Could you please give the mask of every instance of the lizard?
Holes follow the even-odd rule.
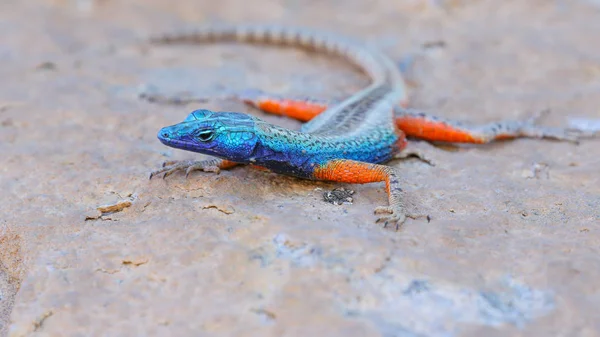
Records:
[[[232,42],[294,47],[341,57],[361,69],[371,78],[371,84],[340,102],[300,98],[288,98],[255,90],[246,91],[239,97],[246,103],[269,113],[287,116],[305,122],[299,131],[286,129],[245,113],[198,109],[193,111],[180,123],[162,128],[156,136],[166,146],[208,155],[215,158],[198,161],[165,161],[162,168],[151,172],[150,178],[163,173],[163,178],[185,169],[186,177],[194,170],[218,172],[242,164],[246,164],[277,173],[307,179],[359,184],[385,182],[389,205],[376,207],[375,212],[385,227],[393,223],[397,231],[407,218],[416,218],[421,216],[408,213],[403,202],[398,170],[384,164],[393,159],[406,157],[414,153],[406,148],[408,136],[426,140],[457,143],[483,143],[520,137],[547,138],[576,142],[576,137],[566,129],[543,127],[535,124],[536,117],[521,121],[503,121],[480,126],[464,124],[407,108],[408,96],[406,85],[399,69],[390,58],[379,51],[344,37],[295,27],[252,25],[204,27],[187,32],[157,36],[150,39],[151,43],[163,45]]]

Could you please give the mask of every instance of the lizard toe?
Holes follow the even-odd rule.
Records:
[[[391,207],[387,206],[379,206],[375,208],[374,213],[375,214],[390,214],[394,213],[393,209]],[[379,220],[378,221],[379,223]]]
[[[425,218],[429,223],[431,220],[431,216],[423,214],[418,214],[406,213],[401,210],[396,209],[396,210],[391,207],[387,206],[380,206],[375,209],[375,214],[379,214],[386,213],[390,215],[386,216],[382,216],[377,219],[375,223],[383,223],[383,228],[387,228],[389,225],[395,225],[395,229],[399,230],[402,225],[403,225],[407,218],[416,219]]]
[[[390,206],[380,206],[375,209],[374,214],[389,214],[386,216],[382,216],[377,219],[376,223],[383,223],[383,227],[386,228],[390,225],[395,225],[397,231],[401,225],[405,222],[407,216],[402,209],[398,209]]]
[[[207,166],[202,162],[195,162],[197,163],[193,163],[187,167],[186,172],[186,178],[188,177],[191,172],[196,171],[213,172],[219,174],[220,172],[220,168],[216,166],[212,165]]]
[[[159,174],[163,174],[163,179],[174,173],[178,171],[185,171],[186,179],[192,171],[202,171],[209,172],[220,173],[220,168],[215,164],[213,160],[194,161],[190,160],[183,160],[181,161],[167,161],[163,163],[163,167],[157,170],[153,171],[150,175],[150,179],[155,176]]]
[[[182,169],[182,167],[176,167],[178,166],[171,168],[165,171],[163,176],[162,178],[164,179],[174,173]]]
[[[163,179],[167,177],[175,172],[186,168],[190,165],[190,161],[168,161],[164,162],[161,168],[150,173],[150,180],[153,177],[164,173],[163,178]]]
[[[392,215],[387,217],[383,217],[379,218],[376,222],[378,223],[383,222],[383,228],[387,228],[390,225],[395,225],[395,229],[398,230],[405,221],[407,217],[403,214],[394,214]]]
[[[164,173],[170,170],[170,167],[162,167],[162,168],[151,172],[150,175],[149,179],[151,179],[156,176],[160,174]],[[163,177],[164,179],[164,176]]]
[[[168,166],[172,166],[176,164],[181,161],[173,160],[168,160],[170,161],[165,161],[163,162],[161,167],[163,167],[163,168]]]

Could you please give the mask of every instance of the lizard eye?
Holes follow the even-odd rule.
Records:
[[[200,141],[205,142],[207,142],[213,139],[215,134],[213,130],[204,130],[197,133],[197,137]]]

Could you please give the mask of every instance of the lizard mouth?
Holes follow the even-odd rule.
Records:
[[[175,148],[186,150],[191,150],[192,146],[193,145],[188,142],[182,141],[180,140],[167,138],[159,136],[159,140],[165,145]]]

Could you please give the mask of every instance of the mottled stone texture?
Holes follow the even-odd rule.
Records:
[[[252,87],[278,93],[338,99],[367,84],[367,79],[342,62],[306,52],[230,45],[191,47],[150,47],[139,41],[148,34],[213,22],[263,22],[302,25],[353,36],[385,50],[403,66],[409,65],[412,106],[459,119],[483,122],[506,118],[525,118],[538,109],[553,109],[544,124],[560,126],[571,117],[600,118],[600,43],[600,9],[594,1],[310,1],[199,1],[95,1],[43,0],[35,1],[0,1],[0,173],[0,336],[348,336],[599,336],[600,278],[600,139],[573,144],[525,139],[483,146],[448,148],[425,147],[436,167],[413,160],[391,163],[402,171],[407,202],[413,212],[429,214],[432,220],[409,220],[399,233],[374,225],[373,207],[387,201],[382,185],[346,186],[356,190],[353,205],[334,206],[321,200],[324,191],[341,185],[309,182],[239,167],[221,174],[193,173],[187,181],[181,174],[149,181],[147,174],[168,159],[192,159],[200,156],[166,148],[155,137],[160,127],[180,121],[194,108],[249,112],[278,124],[297,129],[300,123],[257,112],[238,102],[218,98],[220,94]],[[197,93],[218,99],[182,106],[158,106],[136,99],[140,88]],[[119,212],[98,217],[94,208],[124,200],[133,202]]]

